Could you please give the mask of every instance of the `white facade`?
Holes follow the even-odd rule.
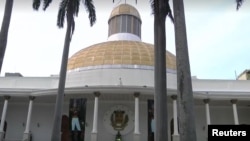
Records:
[[[104,114],[115,105],[125,105],[134,115],[135,107],[134,92],[140,92],[139,101],[139,121],[140,140],[147,140],[148,129],[147,118],[148,109],[147,108],[147,99],[153,99],[153,70],[137,70],[133,71],[130,69],[114,70],[110,69],[108,73],[104,73],[102,77],[107,79],[98,80],[98,74],[101,74],[107,70],[92,70],[91,72],[85,71],[78,74],[70,73],[67,80],[67,87],[65,90],[66,94],[64,104],[64,112],[67,116],[69,112],[69,98],[87,98],[86,120],[85,131],[85,140],[91,140],[91,134],[93,126],[94,102],[94,95],[93,93],[97,91],[101,93],[99,97],[98,124],[98,135],[99,140],[114,140],[115,135],[110,133],[104,126]],[[26,124],[29,102],[28,96],[35,96],[33,107],[30,130],[32,134],[33,141],[49,140],[51,133],[55,99],[57,85],[58,81],[58,77],[38,78],[12,77],[2,77],[0,80],[0,94],[2,95],[0,112],[2,113],[4,102],[4,95],[12,96],[9,100],[6,116],[7,126],[6,139],[18,140],[22,139]],[[204,99],[210,99],[209,106],[211,124],[234,124],[234,119],[233,108],[230,100],[237,99],[237,109],[239,124],[250,124],[250,109],[248,104],[250,96],[249,94],[250,90],[249,86],[250,82],[241,80],[204,80],[194,79],[193,84],[195,106],[197,137],[199,141],[206,140],[207,127],[205,106]],[[173,108],[171,96],[176,94],[176,78],[175,74],[168,74],[168,124],[173,117]],[[133,140],[133,129],[127,134],[122,136],[125,141]],[[119,78],[122,78],[122,86],[119,82]],[[143,79],[137,81],[137,77],[142,77]],[[84,75],[91,76],[89,79]],[[169,138],[171,137],[169,131]],[[129,75],[134,77],[128,77]],[[90,81],[91,79],[96,81]]]

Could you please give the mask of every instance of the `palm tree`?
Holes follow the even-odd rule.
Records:
[[[4,15],[1,28],[0,35],[0,74],[1,72],[2,66],[4,58],[6,47],[7,46],[8,32],[11,18],[13,5],[13,0],[6,0],[5,7]]]
[[[57,27],[62,28],[64,24],[65,17],[66,15],[67,25],[66,36],[65,36],[63,53],[62,58],[61,65],[59,82],[58,91],[56,102],[54,119],[52,133],[51,141],[61,141],[61,133],[60,135],[61,129],[61,119],[63,106],[64,96],[64,92],[66,76],[67,64],[68,60],[68,56],[70,44],[75,27],[75,24],[74,17],[78,15],[79,8],[80,4],[80,0],[61,0],[58,13],[57,22]],[[90,25],[92,26],[95,23],[96,19],[95,8],[92,0],[84,0],[83,2],[86,9],[89,14]],[[37,11],[40,6],[41,0],[34,0],[33,3],[33,8]],[[43,9],[46,10],[46,9],[52,1],[53,0],[43,0]]]
[[[154,98],[155,106],[155,114],[154,112],[155,118],[155,124],[156,128],[154,140],[157,141],[167,141],[168,139],[168,134],[167,136],[168,131],[167,112],[167,97],[166,84],[167,86],[166,79],[166,40],[165,23],[166,17],[168,14],[173,21],[173,18],[169,4],[169,0],[150,0],[154,16],[154,51],[155,60],[154,77],[155,81],[154,85],[155,89],[155,94]]]
[[[177,75],[177,94],[179,123],[180,137],[180,141],[196,141],[195,116],[194,113],[193,95],[190,68],[190,64],[189,62],[188,49],[186,31],[185,18],[183,0],[175,0],[173,1],[175,24],[175,39],[176,53]]]

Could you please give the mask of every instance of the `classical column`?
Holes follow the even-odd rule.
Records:
[[[178,124],[177,109],[177,96],[176,95],[172,95],[171,97],[173,101],[173,117],[174,129],[174,133],[172,135],[173,141],[179,141],[180,139],[178,131]]]
[[[97,141],[97,134],[98,130],[97,132],[98,124],[98,99],[100,95],[100,92],[94,92],[95,99],[94,104],[94,110],[93,121],[93,125],[91,137],[91,141]]]
[[[1,120],[0,129],[0,141],[1,141],[5,140],[3,139],[5,134],[4,129],[4,125],[6,117],[8,102],[8,101],[10,98],[10,96],[4,96],[4,100],[5,99],[3,108]]]
[[[134,125],[134,141],[139,141],[140,139],[139,123],[139,97],[140,93],[139,92],[135,92],[134,94],[135,100],[135,117],[134,122],[135,120]]]
[[[233,109],[234,121],[235,125],[238,125],[239,123],[237,110],[236,103],[237,103],[237,99],[232,99],[231,101]]]
[[[30,127],[31,118],[33,105],[33,100],[36,98],[34,96],[30,96],[29,99],[29,105],[27,117],[26,126],[23,137],[23,141],[25,141],[30,140],[31,136]]]
[[[208,126],[209,125],[211,124],[210,115],[209,104],[210,100],[209,99],[205,99],[203,101],[205,104],[206,120]]]
[[[134,93],[135,101],[135,120],[134,124],[135,128],[134,130],[134,134],[140,134],[139,129],[139,97],[140,93]]]
[[[210,116],[210,112],[209,105],[210,99],[204,99],[203,101],[205,104],[206,120],[206,123],[207,125],[205,129],[205,132],[207,132],[208,128],[208,125],[212,124],[211,123]],[[208,140],[208,136],[206,133],[206,139]]]

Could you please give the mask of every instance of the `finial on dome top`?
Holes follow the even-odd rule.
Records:
[[[124,3],[127,4],[127,0],[124,0]],[[116,4],[118,4],[123,0],[118,0],[120,1]],[[137,0],[135,0],[136,5],[137,4]],[[113,4],[115,1],[116,0],[113,0]]]

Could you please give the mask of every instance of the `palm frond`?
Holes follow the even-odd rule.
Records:
[[[46,9],[52,1],[53,0],[33,0],[33,9],[38,10],[41,4],[41,1],[43,1],[43,10],[47,10]]]
[[[171,8],[170,7],[169,2],[167,2],[167,14],[171,20],[173,23],[174,21],[174,19]]]
[[[61,9],[59,9],[57,19],[57,25],[59,28],[63,28],[64,24],[65,16],[66,13],[65,10]]]
[[[174,22],[174,18],[172,12],[172,11],[169,4],[169,0],[167,0],[166,4],[165,7],[166,5],[164,12],[165,16],[167,16],[172,20],[170,21]],[[159,6],[158,8],[156,8],[156,4],[155,1],[157,0],[150,0],[151,10],[152,8],[152,14],[158,13],[163,11],[159,11],[159,8],[158,10]],[[160,4],[158,3],[157,3],[158,5]]]
[[[73,3],[73,14],[74,16],[78,16],[79,8],[80,4],[80,0],[74,0]]]
[[[242,2],[243,4],[244,0],[236,0],[237,6],[236,5],[236,10],[240,10],[238,9],[242,6]]]
[[[39,0],[33,0],[33,5],[32,6],[34,10],[38,10],[40,6],[41,1]]]
[[[63,28],[64,24],[65,17],[68,4],[68,0],[63,0],[60,2],[59,9],[57,19],[57,25],[59,28]]]
[[[71,38],[72,40],[72,36],[74,32],[75,28],[75,22],[73,17],[72,25],[71,34]]]
[[[94,22],[95,24],[96,19],[95,6],[93,4],[93,0],[84,0],[84,5],[86,9],[86,10],[89,14],[89,16],[88,16],[90,21],[90,25],[93,26]]]
[[[49,5],[52,1],[53,0],[43,0],[43,10],[46,10]]]

